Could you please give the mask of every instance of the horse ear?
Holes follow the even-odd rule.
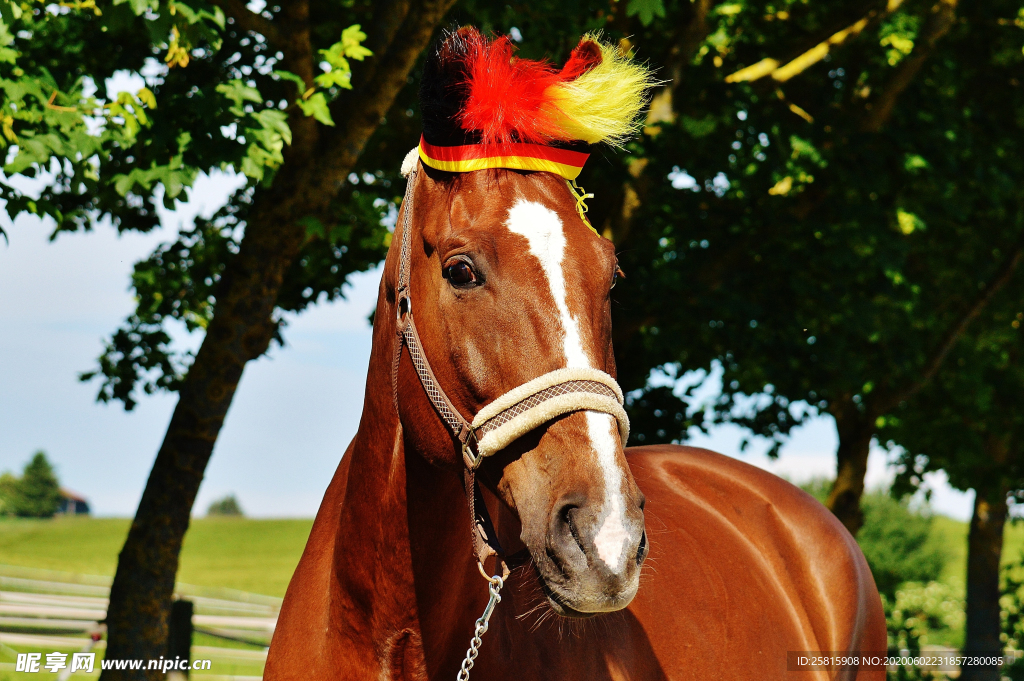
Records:
[[[559,74],[562,80],[574,80],[603,62],[601,45],[589,35],[584,37],[572,52],[569,59],[562,68]]]
[[[468,98],[469,64],[468,56],[486,43],[485,38],[474,27],[462,27],[455,30],[448,30],[426,60],[420,90],[420,104],[424,137],[430,144],[442,146],[467,144],[466,131],[460,126],[460,115]]]

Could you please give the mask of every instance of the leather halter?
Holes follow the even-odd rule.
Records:
[[[470,514],[475,555],[481,567],[488,556],[495,555],[502,561],[506,577],[509,568],[475,479],[475,472],[485,457],[493,455],[523,435],[563,414],[584,410],[607,413],[618,421],[621,443],[625,446],[629,431],[629,422],[623,407],[623,395],[616,381],[607,373],[591,368],[559,369],[540,376],[504,394],[485,407],[470,421],[463,417],[438,382],[425,355],[414,320],[410,284],[411,256],[411,229],[416,169],[412,169],[407,178],[407,186],[402,205],[403,218],[396,296],[396,323],[397,333],[392,370],[393,399],[398,412],[398,371],[403,347],[407,347],[418,377],[434,408],[461,445],[464,464],[464,483]]]

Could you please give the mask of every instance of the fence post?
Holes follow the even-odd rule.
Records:
[[[167,681],[181,681],[189,676],[188,663],[190,659],[193,630],[192,620],[194,608],[192,601],[179,599],[172,602],[169,624],[168,646],[167,659],[174,660],[180,658],[186,661],[183,669],[175,669],[167,673]]]

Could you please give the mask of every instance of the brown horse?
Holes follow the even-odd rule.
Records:
[[[472,415],[511,390],[558,368],[585,367],[614,374],[609,300],[617,265],[613,246],[581,220],[567,182],[552,173],[493,169],[455,174],[426,168],[418,163],[410,186],[380,287],[361,425],[329,486],[282,608],[265,670],[267,681],[323,679],[454,679],[488,595],[474,558],[463,487],[461,444],[431,402],[409,353],[403,353],[392,378],[402,308],[400,245],[409,229],[408,280],[423,349],[438,383],[460,414]],[[786,671],[790,651],[885,651],[886,633],[881,603],[868,567],[854,540],[828,511],[800,489],[759,469],[709,451],[681,446],[622,447],[615,418],[602,411],[565,412],[519,438],[480,466],[479,475],[498,538],[512,552],[526,547],[532,560],[510,574],[472,674],[476,679],[825,679],[884,679],[883,667],[827,672]]]

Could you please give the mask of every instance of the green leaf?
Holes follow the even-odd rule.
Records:
[[[282,70],[274,70],[271,75],[276,79],[293,82],[296,86],[300,95],[307,89],[305,81],[298,75],[288,71]]]
[[[714,115],[710,114],[701,119],[697,119],[686,116],[682,116],[681,121],[684,129],[694,138],[703,138],[713,133],[717,129],[718,121]]]
[[[900,232],[905,235],[909,235],[918,230],[924,230],[926,226],[924,222],[914,213],[901,209],[897,209],[897,224]]]
[[[655,16],[664,18],[666,14],[665,8],[662,0],[629,0],[626,12],[628,16],[638,16],[641,22],[644,26],[648,26],[652,23]]]
[[[919,155],[915,154],[907,154],[904,159],[904,169],[912,173],[923,169],[927,169],[929,165],[926,159]]]
[[[327,229],[321,220],[313,216],[307,216],[298,220],[298,224],[304,227],[306,232],[307,238],[318,237],[323,238],[327,238]]]
[[[15,40],[8,27],[1,19],[0,21],[0,62],[15,64],[16,60],[19,55],[18,51],[9,47]]]
[[[232,113],[239,116],[245,115],[242,106],[244,102],[249,102],[261,104],[264,100],[259,91],[255,88],[246,85],[240,80],[236,79],[231,81],[217,85],[216,90],[234,103],[234,107],[232,107]]]
[[[367,37],[360,29],[360,25],[356,24],[345,29],[342,33],[341,40],[335,43],[325,50],[318,51],[330,68],[327,72],[316,77],[315,82],[321,87],[326,88],[337,87],[350,90],[351,69],[348,59],[355,59],[361,61],[367,56],[373,55],[371,51],[360,44]]]
[[[156,11],[159,7],[159,0],[114,0],[113,4],[116,6],[127,3],[129,4],[133,12],[138,16],[145,14],[147,10]]]
[[[345,50],[343,45],[339,42],[332,45],[326,50],[320,50],[318,51],[333,70],[341,70],[346,72],[350,71],[350,66],[345,55]]]
[[[142,87],[136,94],[136,96],[140,102],[150,109],[156,109],[157,107],[155,96],[147,87]]]
[[[320,122],[326,125],[333,126],[335,125],[331,117],[328,107],[326,99],[323,93],[317,92],[306,100],[299,100],[297,103],[305,115],[313,117]]]
[[[197,23],[200,19],[199,13],[194,10],[184,3],[180,2],[172,2],[167,5],[172,15],[180,14],[182,16],[191,24]]]
[[[19,5],[15,2],[3,1],[5,2],[0,2],[0,19],[8,23],[13,20],[21,19],[23,11]]]
[[[226,17],[223,11],[220,7],[215,7],[212,14],[204,12],[217,26],[223,30],[226,25]]]
[[[242,173],[258,182],[262,180],[264,175],[263,164],[250,155],[242,159],[241,169]]]
[[[134,184],[134,180],[129,175],[123,174],[113,176],[114,186],[117,193],[123,197],[127,195],[131,188]]]
[[[367,56],[371,56],[373,52],[360,44],[366,39],[367,35],[361,31],[361,27],[358,23],[343,30],[340,43],[342,45],[345,56],[361,61]]]
[[[292,140],[292,136],[290,128],[287,123],[287,113],[276,109],[267,109],[260,112],[254,116],[263,130],[273,135],[279,136],[285,144],[290,144]]]
[[[329,72],[319,75],[314,79],[317,84],[324,88],[328,88],[335,86],[345,89],[351,89],[351,74],[349,70],[334,69]]]

